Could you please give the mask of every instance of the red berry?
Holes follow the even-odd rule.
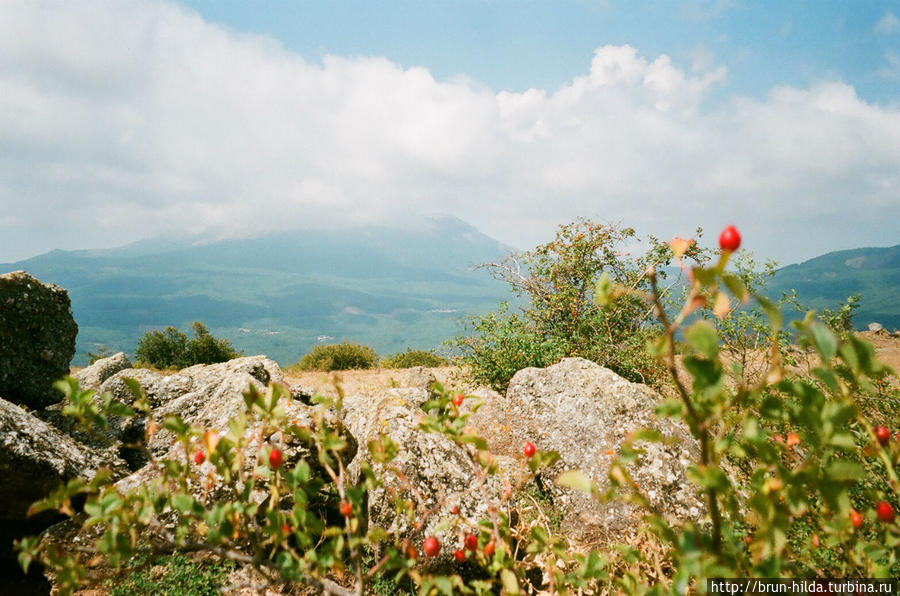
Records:
[[[719,243],[721,250],[729,252],[737,251],[741,243],[741,237],[737,229],[732,224],[723,229],[719,237]]]
[[[281,450],[276,449],[272,449],[269,454],[269,464],[272,469],[276,470],[280,468],[283,462],[283,458]]]
[[[282,529],[282,533],[287,534],[291,533],[291,528],[289,524],[286,521],[282,526],[281,531]]]
[[[453,515],[458,515],[460,514],[460,510],[458,506],[456,505],[454,505],[451,511]]]
[[[523,451],[526,457],[530,459],[534,456],[536,452],[536,448],[534,444],[530,442],[527,442],[524,447]]]
[[[889,429],[882,425],[877,425],[874,430],[875,435],[879,443],[883,446],[885,446],[889,443],[891,436]]]
[[[863,518],[861,514],[854,510],[852,510],[850,514],[850,519],[853,526],[858,529],[863,525]]]
[[[487,542],[484,547],[484,553],[487,557],[491,557],[494,554],[495,550],[495,545],[493,540]]]
[[[203,464],[206,458],[204,453],[203,451],[198,449],[195,453],[193,458],[196,465],[200,465]]]
[[[340,513],[345,517],[350,517],[353,513],[353,508],[351,503],[345,501],[340,504]]]
[[[441,549],[441,545],[439,541],[433,536],[428,536],[424,541],[423,546],[423,550],[426,556],[430,557],[434,557],[439,554]]]
[[[885,501],[880,501],[876,506],[876,514],[879,520],[888,523],[893,521],[895,517],[894,511],[891,505]]]
[[[478,544],[478,540],[476,534],[469,534],[465,537],[464,544],[466,549],[473,552],[477,550]]]
[[[410,545],[407,550],[407,557],[410,559],[417,559],[418,557],[418,552],[414,546]]]
[[[454,558],[455,558],[457,562],[462,562],[466,559],[466,555],[465,551],[461,549],[457,549],[454,553]]]
[[[464,397],[462,394],[458,394],[453,397],[452,401],[454,405],[458,407],[463,403]]]

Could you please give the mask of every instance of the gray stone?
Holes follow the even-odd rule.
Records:
[[[495,453],[520,456],[525,441],[531,441],[540,449],[557,451],[562,459],[543,474],[542,484],[550,489],[555,507],[563,513],[562,532],[582,540],[625,539],[637,526],[642,513],[622,500],[601,504],[579,492],[556,485],[555,478],[564,471],[581,470],[602,490],[609,487],[608,474],[611,461],[630,432],[645,428],[656,430],[668,440],[664,443],[642,443],[644,452],[629,470],[639,488],[657,511],[673,520],[700,519],[706,510],[695,485],[686,478],[686,467],[699,460],[699,445],[683,423],[655,417],[654,410],[661,397],[646,386],[633,383],[590,361],[579,358],[570,358],[545,369],[530,368],[519,371],[512,379],[505,396],[495,395],[470,418],[471,425],[486,438]]]
[[[66,290],[51,284],[44,284],[22,270],[0,275],[0,394],[9,401],[36,409],[61,400],[62,395],[52,387],[54,382],[68,374],[70,362],[75,352],[75,341],[78,329],[72,315],[70,300]]]
[[[120,477],[127,473],[126,465],[110,450],[99,450],[82,445],[16,405],[0,398],[0,479],[0,520],[24,519],[29,506],[35,501],[41,499],[63,482],[77,477],[91,479],[99,468],[107,468]]]
[[[125,369],[131,368],[131,363],[125,352],[119,352],[107,358],[100,359],[89,366],[76,372],[73,376],[78,381],[81,389],[98,389],[102,383],[115,373]]]
[[[343,403],[343,421],[362,446],[384,434],[399,446],[399,454],[389,465],[374,462],[367,448],[362,448],[350,468],[351,474],[359,470],[363,462],[368,463],[382,480],[382,484],[368,494],[368,522],[387,531],[397,540],[410,539],[420,552],[425,535],[434,535],[446,546],[437,559],[429,562],[430,567],[438,568],[451,562],[453,550],[449,545],[458,543],[457,532],[461,529],[473,529],[479,521],[491,519],[488,504],[509,496],[509,489],[517,472],[523,472],[514,459],[501,456],[495,458],[499,473],[482,477],[481,469],[473,460],[474,451],[467,451],[442,434],[427,433],[417,428],[423,413],[419,406],[428,397],[425,388],[391,388],[372,394],[345,396]],[[415,503],[417,508],[412,516],[398,515],[394,501],[395,495]],[[459,515],[451,513],[454,506],[459,508]]]
[[[870,322],[867,327],[868,331],[875,333],[879,333],[883,331],[884,331],[885,328],[880,323],[874,322]]]

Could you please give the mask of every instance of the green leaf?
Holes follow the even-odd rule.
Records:
[[[742,303],[746,303],[749,299],[749,293],[747,288],[740,278],[732,274],[726,274],[722,277],[724,282],[735,298],[741,301]]]
[[[466,434],[459,437],[459,442],[466,443],[474,445],[476,449],[480,450],[484,450],[488,449],[488,445],[486,440],[479,436],[470,434]]]
[[[684,405],[681,400],[674,398],[667,398],[657,404],[655,411],[656,415],[661,418],[668,417],[680,417],[684,409]]]
[[[519,594],[520,590],[517,578],[511,570],[503,568],[500,573],[501,581],[504,589],[507,594]]]
[[[810,324],[809,328],[812,338],[813,343],[823,362],[828,363],[837,353],[837,348],[838,344],[837,339],[833,332],[824,325],[820,323],[815,322]]]
[[[685,336],[691,346],[699,353],[707,358],[712,359],[718,354],[719,336],[714,326],[707,321],[702,320],[694,323],[685,331]]]
[[[175,509],[184,513],[189,513],[193,510],[195,501],[190,495],[184,494],[177,494],[172,497],[172,505]]]
[[[859,463],[847,460],[833,460],[825,467],[825,476],[827,480],[840,482],[851,481],[857,481],[862,480],[865,476],[865,469]]]
[[[596,285],[595,295],[597,304],[604,307],[610,303],[613,289],[613,285],[610,279],[609,273],[604,271]]]
[[[781,329],[783,318],[780,309],[766,297],[760,294],[754,294],[753,296],[756,300],[770,321],[770,327],[775,334]]]
[[[558,485],[574,489],[586,493],[590,494],[596,490],[592,482],[589,477],[579,470],[570,470],[562,473],[555,479]]]

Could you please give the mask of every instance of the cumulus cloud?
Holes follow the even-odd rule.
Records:
[[[851,86],[827,82],[807,89],[777,88],[763,100],[737,97],[712,111],[703,108],[707,93],[727,79],[727,69],[709,62],[684,71],[667,56],[647,57],[628,45],[597,48],[588,71],[555,91],[496,92],[467,80],[438,81],[425,68],[404,68],[383,58],[326,56],[320,63],[309,62],[270,39],[227,31],[178,6],[150,2],[98,0],[89,9],[77,2],[0,4],[0,257],[0,262],[50,249],[111,245],[162,233],[248,235],[296,227],[404,221],[421,214],[451,213],[510,244],[526,247],[549,238],[555,226],[581,215],[627,224],[666,237],[736,221],[763,254],[789,261],[842,247],[898,242],[893,224],[900,213],[900,110],[861,101]]]
[[[895,14],[890,11],[886,11],[882,18],[878,20],[875,26],[875,30],[879,33],[886,35],[891,35],[900,31],[900,20]]]

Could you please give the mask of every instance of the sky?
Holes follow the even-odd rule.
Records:
[[[700,225],[710,246],[723,225],[736,224],[755,255],[789,265],[840,248],[900,245],[900,2],[801,1],[782,3],[741,0],[654,1],[580,0],[545,2],[501,0],[435,0],[330,2],[206,0],[167,2],[135,0],[0,0],[0,262],[11,262],[55,249],[106,248],[156,236],[243,237],[293,229],[354,226],[390,222],[417,227],[425,216],[454,215],[510,246],[526,249],[551,239],[556,227],[582,216],[664,238],[690,235]]]

